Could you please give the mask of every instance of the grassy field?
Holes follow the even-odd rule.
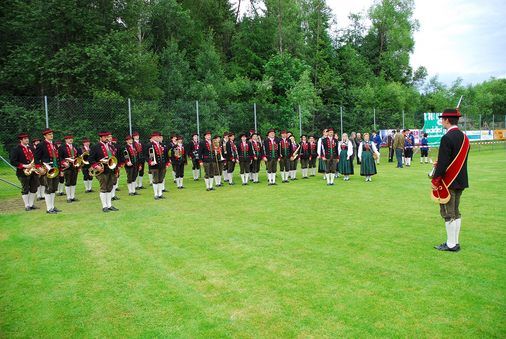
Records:
[[[506,148],[497,146],[493,149],[473,147],[469,161],[470,188],[462,196],[463,221],[460,253],[441,253],[432,248],[445,240],[444,226],[436,205],[429,198],[428,165],[419,165],[417,156],[412,167],[401,170],[383,160],[372,183],[367,183],[357,174],[348,183],[337,179],[335,186],[327,186],[320,177],[267,187],[265,176],[261,184],[218,188],[215,192],[206,192],[203,181],[186,180],[186,190],[177,190],[170,184],[166,200],[154,201],[151,190],[143,190],[141,196],[129,197],[123,184],[117,213],[102,213],[98,193],[84,194],[80,180],[76,203],[68,204],[59,196],[55,205],[64,211],[57,215],[45,215],[42,202],[37,203],[41,210],[24,212],[18,191],[0,182],[0,337],[368,337],[506,337],[506,231]],[[17,182],[10,170],[2,166],[0,176]]]

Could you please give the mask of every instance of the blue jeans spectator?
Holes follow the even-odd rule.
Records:
[[[402,154],[403,150],[401,149],[395,149],[395,153],[397,161],[397,168],[403,168],[402,161]]]

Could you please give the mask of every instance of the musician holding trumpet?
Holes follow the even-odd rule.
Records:
[[[151,135],[151,140],[147,146],[147,154],[146,156],[149,167],[153,177],[153,182],[154,200],[163,199],[163,191],[164,187],[163,184],[165,177],[166,173],[166,169],[170,164],[168,157],[168,153],[167,148],[163,146],[162,142],[163,138],[161,132],[153,132]]]
[[[127,185],[129,192],[129,196],[134,196],[139,194],[136,191],[136,183],[137,177],[142,166],[139,160],[140,158],[138,153],[133,143],[133,137],[130,135],[126,135],[125,140],[126,144],[122,151],[123,157],[123,161],[125,165],[125,171],[127,175]]]
[[[58,151],[60,163],[61,163],[65,182],[65,188],[67,200],[67,203],[71,203],[77,201],[75,197],[75,193],[77,182],[77,178],[82,162],[78,150],[74,147],[73,142],[74,137],[72,135],[68,135],[64,137],[64,144],[61,145]]]
[[[112,206],[112,191],[114,183],[114,171],[117,164],[117,160],[112,151],[108,142],[113,135],[109,132],[99,132],[100,141],[91,148],[90,159],[91,167],[89,173],[96,177],[99,182],[100,188],[100,197],[103,212],[118,211],[116,207]]]
[[[35,164],[40,167],[41,175],[45,175],[45,200],[48,214],[55,214],[62,211],[58,209],[54,206],[55,198],[55,193],[58,189],[59,179],[60,165],[58,151],[53,142],[53,131],[47,127],[42,133],[44,137],[44,141],[38,144],[37,148],[35,150]]]
[[[10,157],[10,162],[16,169],[16,175],[21,184],[22,188],[21,194],[25,207],[25,211],[29,211],[33,209],[37,209],[34,205],[36,195],[39,185],[39,176],[36,171],[37,171],[34,159],[34,153],[29,144],[29,137],[27,133],[22,133],[17,136],[20,142],[11,152]]]

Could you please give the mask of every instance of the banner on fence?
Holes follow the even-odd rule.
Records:
[[[506,140],[506,130],[494,130],[494,140]]]
[[[481,132],[481,136],[480,140],[485,140],[483,141],[492,140],[494,139],[494,131],[492,130],[482,130]]]
[[[423,133],[428,133],[428,141],[429,145],[434,146],[439,146],[440,141],[441,137],[445,134],[445,130],[441,124],[441,120],[439,117],[442,113],[424,113],[424,122]]]

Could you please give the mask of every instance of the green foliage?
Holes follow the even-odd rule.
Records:
[[[141,112],[134,112],[139,128],[149,130],[163,123],[163,128],[183,133],[194,132],[183,120],[195,121],[195,99],[200,101],[203,108],[201,123],[215,130],[233,129],[244,130],[252,128],[252,103],[258,103],[257,118],[261,131],[271,128],[297,128],[298,106],[303,110],[303,131],[315,131],[327,126],[338,126],[340,106],[345,110],[344,126],[347,131],[373,128],[373,108],[377,111],[377,127],[387,128],[400,125],[402,111],[406,111],[406,127],[418,127],[423,111],[438,111],[454,105],[463,94],[462,110],[472,116],[482,115],[488,121],[493,114],[503,114],[506,103],[505,81],[493,79],[477,86],[463,86],[460,80],[450,86],[442,85],[436,77],[426,81],[428,71],[422,66],[415,70],[410,67],[409,58],[414,46],[414,33],[418,28],[418,21],[413,16],[414,0],[376,0],[365,14],[350,13],[350,24],[334,33],[332,13],[325,0],[256,0],[247,2],[253,7],[249,13],[240,16],[245,1],[232,3],[226,0],[170,0],[148,1],[138,0],[77,2],[69,0],[36,0],[32,1],[3,1],[0,10],[0,33],[3,39],[0,54],[0,90],[3,95],[38,97],[45,95],[62,98],[93,98],[123,102],[128,98],[134,99]],[[84,133],[92,123],[84,112],[83,121],[71,127]],[[107,117],[123,129],[124,115]],[[55,104],[57,114],[64,114],[62,108]]]

